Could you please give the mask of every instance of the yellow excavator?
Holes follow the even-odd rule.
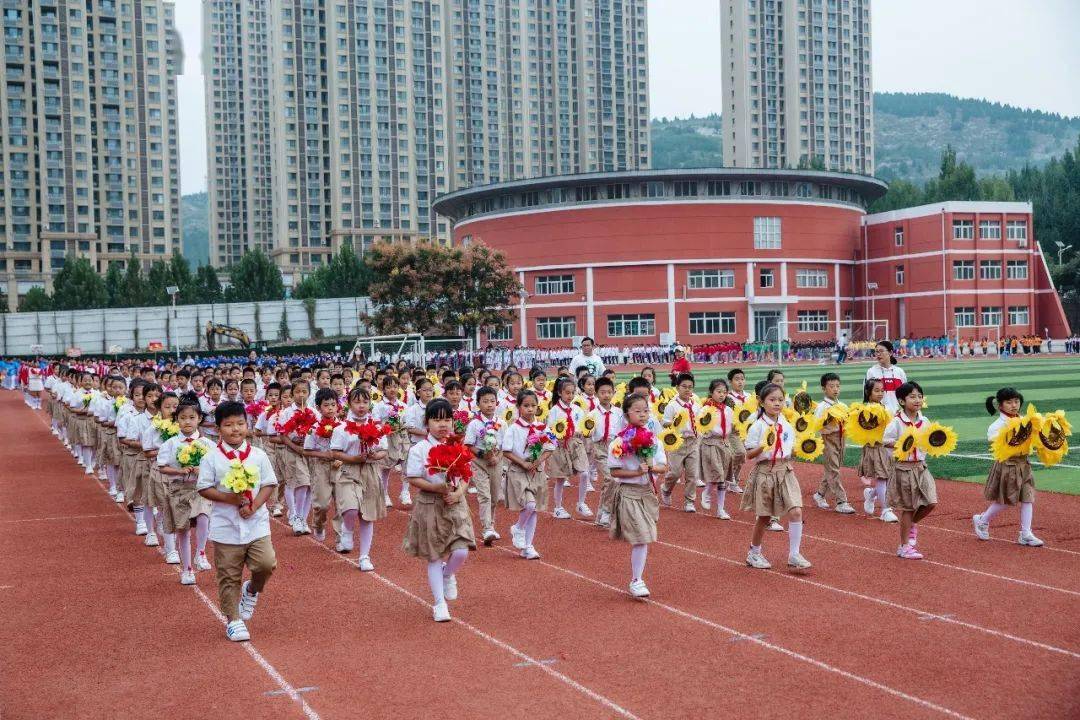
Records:
[[[251,347],[251,342],[249,336],[242,330],[238,328],[226,325],[213,323],[208,321],[205,328],[206,341],[208,350],[214,351],[217,337],[220,336],[231,338],[239,342],[243,348],[247,349]]]

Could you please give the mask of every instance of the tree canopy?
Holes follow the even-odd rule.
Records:
[[[259,248],[244,254],[240,260],[229,269],[230,287],[225,290],[225,301],[230,302],[244,302],[278,300],[284,298],[284,287],[280,272],[271,259]]]

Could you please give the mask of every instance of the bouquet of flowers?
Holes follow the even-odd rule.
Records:
[[[268,406],[268,402],[256,400],[245,406],[245,411],[248,416],[253,419],[258,419]]]
[[[198,440],[193,442],[183,444],[177,449],[176,459],[181,468],[198,467],[208,451],[207,446]]]
[[[114,410],[119,411],[128,401],[127,396],[121,395],[114,400],[113,404]]]
[[[637,427],[631,425],[620,431],[610,446],[611,453],[616,457],[621,457],[624,453],[629,453],[637,457],[640,461],[647,462],[655,456],[655,438],[652,432],[644,427]]]
[[[87,408],[91,402],[93,398],[92,393],[87,392],[82,394],[82,404],[83,408]]]
[[[471,419],[470,415],[467,411],[459,410],[455,410],[452,415],[453,429],[453,434],[458,437],[464,437],[466,429]]]
[[[179,425],[174,421],[166,420],[159,415],[155,415],[151,421],[152,426],[158,431],[161,441],[164,442],[179,434]]]
[[[330,439],[335,428],[342,423],[338,419],[320,418],[314,428],[314,432],[317,437],[324,439]]]
[[[283,435],[293,435],[302,437],[310,431],[317,421],[314,411],[309,408],[304,408],[295,412],[283,423],[275,423],[275,427],[278,432]]]
[[[246,498],[249,502],[253,502],[253,492],[259,481],[259,471],[255,465],[244,465],[240,459],[231,459],[230,468],[223,479],[222,484],[229,490]]]
[[[385,423],[391,428],[392,432],[399,432],[404,426],[398,407],[394,404],[389,404],[389,411],[385,420]]]
[[[349,421],[345,422],[345,431],[357,436],[364,451],[375,447],[381,438],[390,434],[392,431],[388,424],[369,419],[363,422]]]
[[[470,462],[474,456],[467,446],[459,442],[453,442],[444,444],[435,445],[429,450],[426,465],[429,475],[445,474],[446,484],[454,490],[462,483],[467,484],[472,478],[472,468]]]
[[[556,439],[553,434],[544,430],[540,430],[532,429],[527,437],[525,450],[529,457],[530,462],[535,462],[541,455],[544,451],[554,449],[556,444]]]
[[[476,453],[478,457],[485,457],[497,449],[498,445],[498,433],[500,426],[496,421],[486,421],[483,433],[479,439]]]

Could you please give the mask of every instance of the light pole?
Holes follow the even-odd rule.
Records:
[[[1063,265],[1063,256],[1064,252],[1072,248],[1072,244],[1066,244],[1061,241],[1054,241],[1058,248],[1058,265]]]
[[[875,292],[878,288],[878,283],[874,282],[867,282],[867,288],[870,293],[870,317],[867,319],[872,321],[876,320],[875,307]]]
[[[176,298],[179,291],[179,286],[171,285],[165,288],[166,292],[171,296],[173,333],[176,351],[176,360],[178,364],[180,360],[179,335],[178,330],[175,326],[176,324]]]

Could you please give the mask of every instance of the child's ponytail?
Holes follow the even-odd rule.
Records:
[[[995,406],[995,396],[988,396],[985,401],[985,407],[988,414],[993,415],[999,412]]]

